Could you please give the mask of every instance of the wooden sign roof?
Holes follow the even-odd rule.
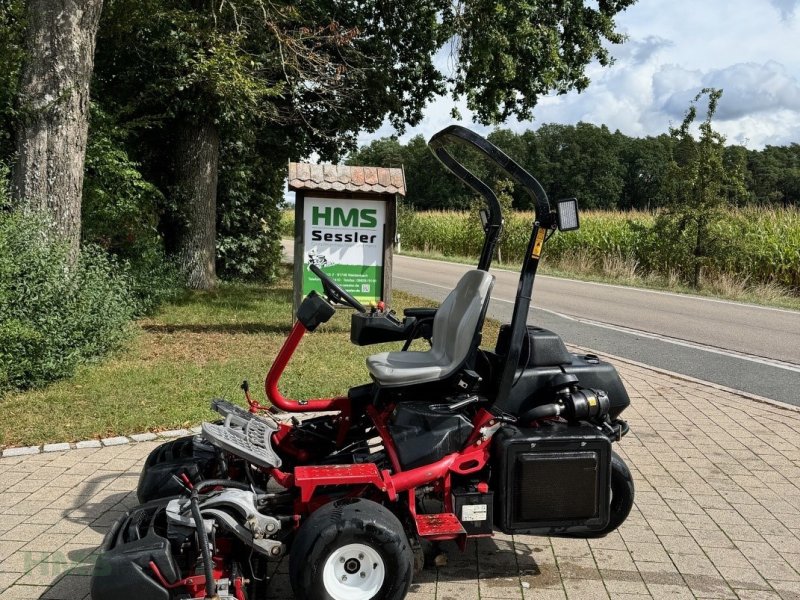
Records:
[[[398,194],[404,196],[406,190],[403,170],[399,168],[390,168],[344,165],[299,163],[289,162],[288,186],[290,191],[340,191],[385,194]]]

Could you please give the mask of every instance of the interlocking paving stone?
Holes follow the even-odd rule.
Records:
[[[700,598],[763,600],[800,598],[800,412],[754,401],[711,386],[622,362],[617,365],[633,401],[625,414],[632,431],[615,449],[631,466],[637,489],[636,504],[626,524],[605,538],[594,540],[501,535],[469,544],[463,555],[452,542],[439,545],[448,562],[440,568],[429,567],[417,576],[408,597],[414,600],[526,599],[545,600]],[[0,478],[4,483],[0,498],[0,600],[82,600],[88,595],[88,573],[107,526],[123,511],[135,505],[136,478],[145,456],[162,441],[148,434],[126,438],[79,441],[74,450],[40,453],[40,448],[6,450],[0,462]],[[286,559],[274,567],[268,599],[291,599]]]

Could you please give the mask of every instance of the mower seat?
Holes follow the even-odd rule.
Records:
[[[436,312],[433,323],[432,348],[427,351],[386,352],[369,356],[366,361],[369,372],[375,381],[383,387],[398,387],[432,382],[445,379],[461,367],[471,351],[483,319],[495,277],[483,270],[471,270],[464,275]]]

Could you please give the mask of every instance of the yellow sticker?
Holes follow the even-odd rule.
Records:
[[[533,249],[531,254],[532,258],[539,258],[541,253],[546,231],[544,228],[540,228],[537,233]]]
[[[593,407],[596,406],[597,402],[596,398],[595,398],[592,396],[591,395],[588,399],[588,404]]]

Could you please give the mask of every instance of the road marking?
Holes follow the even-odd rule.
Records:
[[[670,296],[683,299],[703,301],[778,312],[797,315],[799,311],[794,310],[733,301],[702,296],[665,291],[606,283],[574,279],[574,278],[550,276],[541,274],[536,277],[560,281],[567,281],[577,283],[624,290],[627,291],[635,291],[659,295]],[[399,257],[429,262],[442,263],[469,268],[471,268],[469,264],[454,262],[450,261],[409,256],[400,254],[395,256],[395,259]],[[520,272],[507,269],[491,267],[491,271],[497,271],[517,274]]]
[[[537,307],[532,307],[529,312],[536,310],[546,312],[571,321],[616,331],[627,334],[646,338],[717,354],[790,371],[800,373],[800,365],[753,355],[727,350],[720,348],[652,333],[617,325],[572,316],[548,309]],[[394,275],[394,278],[419,284],[449,290],[453,289],[449,287]],[[516,302],[493,296],[491,300],[512,304]]]

